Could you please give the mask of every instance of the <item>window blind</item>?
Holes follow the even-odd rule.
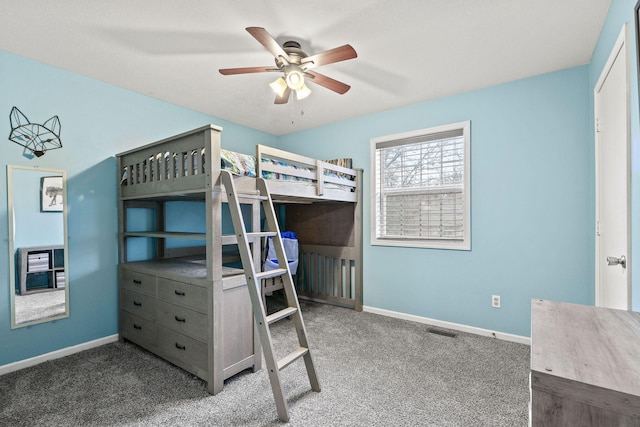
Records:
[[[448,131],[389,141],[378,142],[375,147],[376,177],[376,237],[380,239],[421,239],[460,240],[464,239],[465,189],[464,164],[464,138],[462,128]]]

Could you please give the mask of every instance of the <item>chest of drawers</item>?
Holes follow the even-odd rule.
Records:
[[[259,369],[259,351],[254,353],[255,343],[252,309],[246,285],[240,276],[229,274],[228,279],[219,283],[206,281],[199,277],[177,276],[164,268],[160,268],[151,261],[121,264],[119,268],[120,338],[131,341],[208,382],[209,391],[214,394],[222,389],[222,382],[227,378],[247,368]],[[213,286],[220,286],[217,296]]]

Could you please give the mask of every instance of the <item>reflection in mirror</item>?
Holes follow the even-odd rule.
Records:
[[[15,328],[58,319],[69,316],[68,297],[68,268],[66,175],[65,171],[35,167],[28,167],[7,165],[7,184],[9,231],[11,327]]]

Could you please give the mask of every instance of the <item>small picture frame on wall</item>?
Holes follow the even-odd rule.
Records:
[[[63,192],[63,178],[60,176],[51,176],[49,177],[43,177],[41,181],[41,212],[62,212],[64,207]]]

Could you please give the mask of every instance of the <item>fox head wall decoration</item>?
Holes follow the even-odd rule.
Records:
[[[10,113],[10,117],[11,131],[9,137],[10,140],[24,147],[31,152],[37,157],[44,155],[47,150],[61,148],[62,144],[60,139],[61,125],[58,116],[54,116],[42,124],[31,123],[23,113],[18,108],[14,106]]]

